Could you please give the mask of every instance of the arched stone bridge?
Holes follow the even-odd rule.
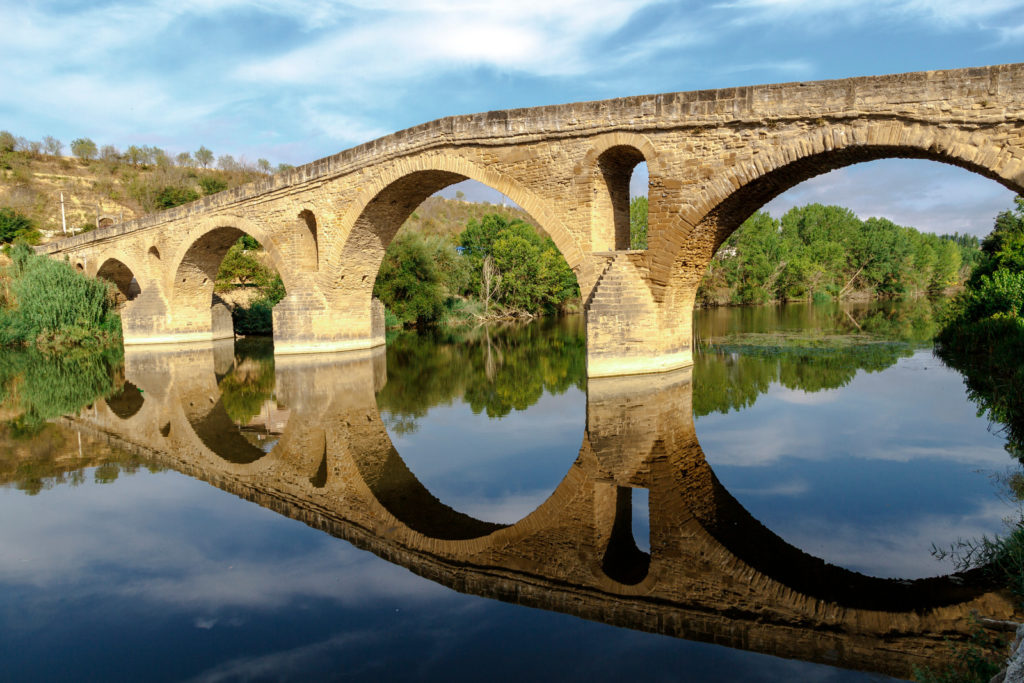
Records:
[[[426,197],[449,185],[471,177],[500,191],[522,207],[550,234],[577,276],[586,305],[589,376],[605,376],[671,370],[691,363],[691,315],[697,286],[715,250],[741,222],[774,196],[815,175],[854,163],[889,157],[923,158],[962,166],[1024,194],[1024,63],[979,68],[645,96],[444,118],[402,131],[260,181],[151,216],[46,245],[40,251],[66,257],[87,273],[111,278],[126,293],[133,276],[142,289],[122,313],[125,344],[203,341],[232,336],[230,318],[213,293],[214,275],[227,248],[244,232],[263,243],[284,281],[288,295],[274,310],[275,351],[282,354],[371,348],[384,343],[383,308],[372,299],[372,287],[386,248],[403,222]],[[633,167],[646,161],[649,173],[649,250],[628,251],[628,184]]]
[[[588,381],[586,429],[578,453],[565,453],[566,475],[542,504],[515,524],[495,524],[458,512],[433,496],[407,467],[386,433],[374,396],[386,379],[383,352],[279,357],[276,364],[276,399],[291,411],[277,444],[267,453],[246,440],[227,416],[218,383],[235,363],[231,342],[168,353],[130,349],[126,356],[127,392],[83,409],[64,424],[327,532],[456,590],[566,613],[636,629],[839,666],[909,677],[914,666],[937,665],[950,654],[946,640],[966,638],[972,612],[998,620],[1020,620],[1011,596],[988,585],[976,572],[910,581],[869,577],[829,564],[787,543],[752,517],[718,481],[697,441],[692,414],[691,369],[651,377],[618,377]],[[632,489],[648,489],[651,553],[639,551],[631,531]]]

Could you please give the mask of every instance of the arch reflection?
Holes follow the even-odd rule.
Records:
[[[386,378],[382,355],[292,357],[275,365],[275,385],[293,412],[276,448],[256,462],[235,462],[213,452],[202,436],[219,403],[213,349],[171,359],[155,355],[126,357],[126,375],[147,395],[147,409],[126,420],[87,412],[69,421],[80,430],[99,432],[122,446],[144,452],[166,465],[326,532],[456,590],[585,617],[621,626],[848,667],[906,676],[915,665],[932,664],[946,637],[965,632],[971,611],[1002,619],[1015,618],[1013,603],[972,573],[909,582],[869,577],[828,564],[793,547],[755,520],[718,481],[697,441],[693,421],[694,390],[690,370],[662,376],[592,380],[588,383],[586,432],[577,457],[549,499],[515,525],[493,525],[456,512],[430,494],[404,464],[387,435],[375,399]],[[630,531],[632,489],[648,490],[650,517],[650,554],[639,551]],[[149,411],[150,403],[161,402],[161,410]]]

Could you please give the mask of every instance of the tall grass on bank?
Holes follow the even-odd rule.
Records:
[[[10,252],[12,264],[0,273],[0,345],[34,345],[42,349],[56,349],[76,346],[102,348],[118,343],[121,337],[120,320],[113,310],[113,302],[109,284],[80,274],[68,263],[35,254],[26,244],[13,246]]]

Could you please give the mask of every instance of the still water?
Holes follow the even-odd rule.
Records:
[[[954,568],[931,557],[932,545],[998,532],[1014,509],[1003,484],[1011,464],[999,432],[978,416],[960,375],[932,356],[933,315],[928,302],[847,307],[796,306],[699,311],[694,368],[664,376],[586,381],[584,332],[578,319],[432,335],[399,334],[383,352],[353,356],[273,358],[271,346],[257,342],[110,358],[51,361],[23,354],[0,359],[4,397],[0,445],[0,650],[9,680],[544,680],[888,680],[949,656],[943,638],[963,630],[971,610],[995,618],[1013,617],[1012,602],[973,574],[946,577]]]

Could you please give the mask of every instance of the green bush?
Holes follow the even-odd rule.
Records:
[[[74,270],[69,263],[58,261],[36,254],[27,245],[16,245],[11,252],[13,263],[10,269],[10,291],[14,299],[14,308],[3,311],[0,317],[0,343],[28,343],[56,347],[82,345],[104,346],[114,342],[120,337],[120,320],[113,312],[109,286],[101,281],[87,277]]]
[[[174,186],[167,186],[158,191],[154,199],[154,206],[159,209],[166,209],[185,204],[199,199],[199,195],[193,188]]]
[[[197,181],[205,196],[212,195],[227,189],[228,187],[228,183],[222,179],[214,176],[204,175],[206,176],[200,176]]]
[[[0,243],[10,243],[17,239],[32,244],[37,243],[41,236],[32,219],[10,208],[0,208]]]

